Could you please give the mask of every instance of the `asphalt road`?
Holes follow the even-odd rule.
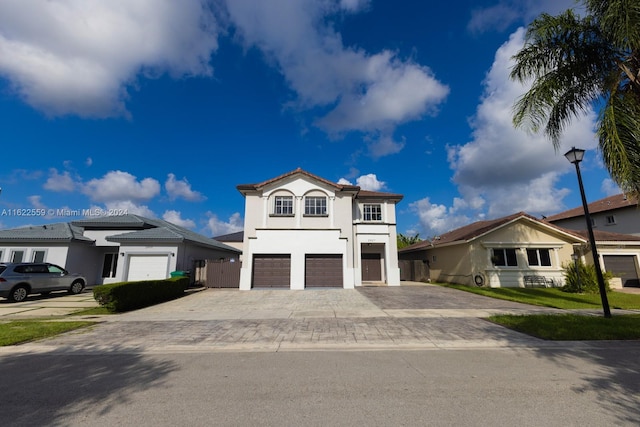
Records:
[[[388,351],[351,351],[206,353],[126,354],[57,352],[41,354],[11,354],[0,357],[0,389],[2,426],[360,426],[572,426],[637,425],[640,418],[640,345],[609,343],[601,348],[579,349],[499,349]]]

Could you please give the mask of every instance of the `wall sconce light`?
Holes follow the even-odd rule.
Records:
[[[122,253],[121,251],[120,256],[124,257],[124,255],[125,255],[123,251]]]
[[[172,257],[175,257],[175,253],[173,251],[171,254]]]

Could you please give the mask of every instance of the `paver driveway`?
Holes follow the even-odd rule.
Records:
[[[105,349],[120,351],[210,351],[233,350],[270,351],[324,349],[367,349],[501,347],[554,345],[487,322],[480,318],[496,312],[524,313],[529,312],[551,312],[555,310],[496,300],[439,286],[415,286],[359,288],[355,290],[331,289],[310,289],[301,291],[279,290],[258,290],[248,291],[208,289],[177,300],[129,313],[104,317],[105,321],[89,330],[78,331],[35,343],[18,346],[23,350],[50,350],[97,351]]]

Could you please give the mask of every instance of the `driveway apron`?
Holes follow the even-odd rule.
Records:
[[[76,331],[50,339],[27,344],[0,351],[100,351],[105,350],[127,352],[247,351],[346,350],[478,348],[550,346],[554,344],[518,333],[488,322],[482,318],[494,313],[547,313],[560,311],[488,298],[438,286],[422,285],[394,287],[364,287],[353,290],[336,289],[278,290],[258,290],[248,291],[209,289],[166,303],[124,314],[100,317],[101,323],[89,329]]]

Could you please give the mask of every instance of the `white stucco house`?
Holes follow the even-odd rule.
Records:
[[[245,198],[245,214],[242,267],[240,277],[240,290],[267,287],[301,289],[312,287],[327,287],[350,288],[369,283],[383,284],[394,286],[401,284],[397,258],[396,227],[396,204],[401,201],[403,195],[361,190],[358,186],[338,184],[299,169],[260,183],[240,185],[236,187]]]
[[[99,217],[70,222],[0,230],[0,262],[48,262],[59,265],[70,271],[83,274],[90,285],[119,282],[168,278],[173,270],[192,270],[194,261],[208,259],[238,259],[241,251],[166,221],[130,215]]]

